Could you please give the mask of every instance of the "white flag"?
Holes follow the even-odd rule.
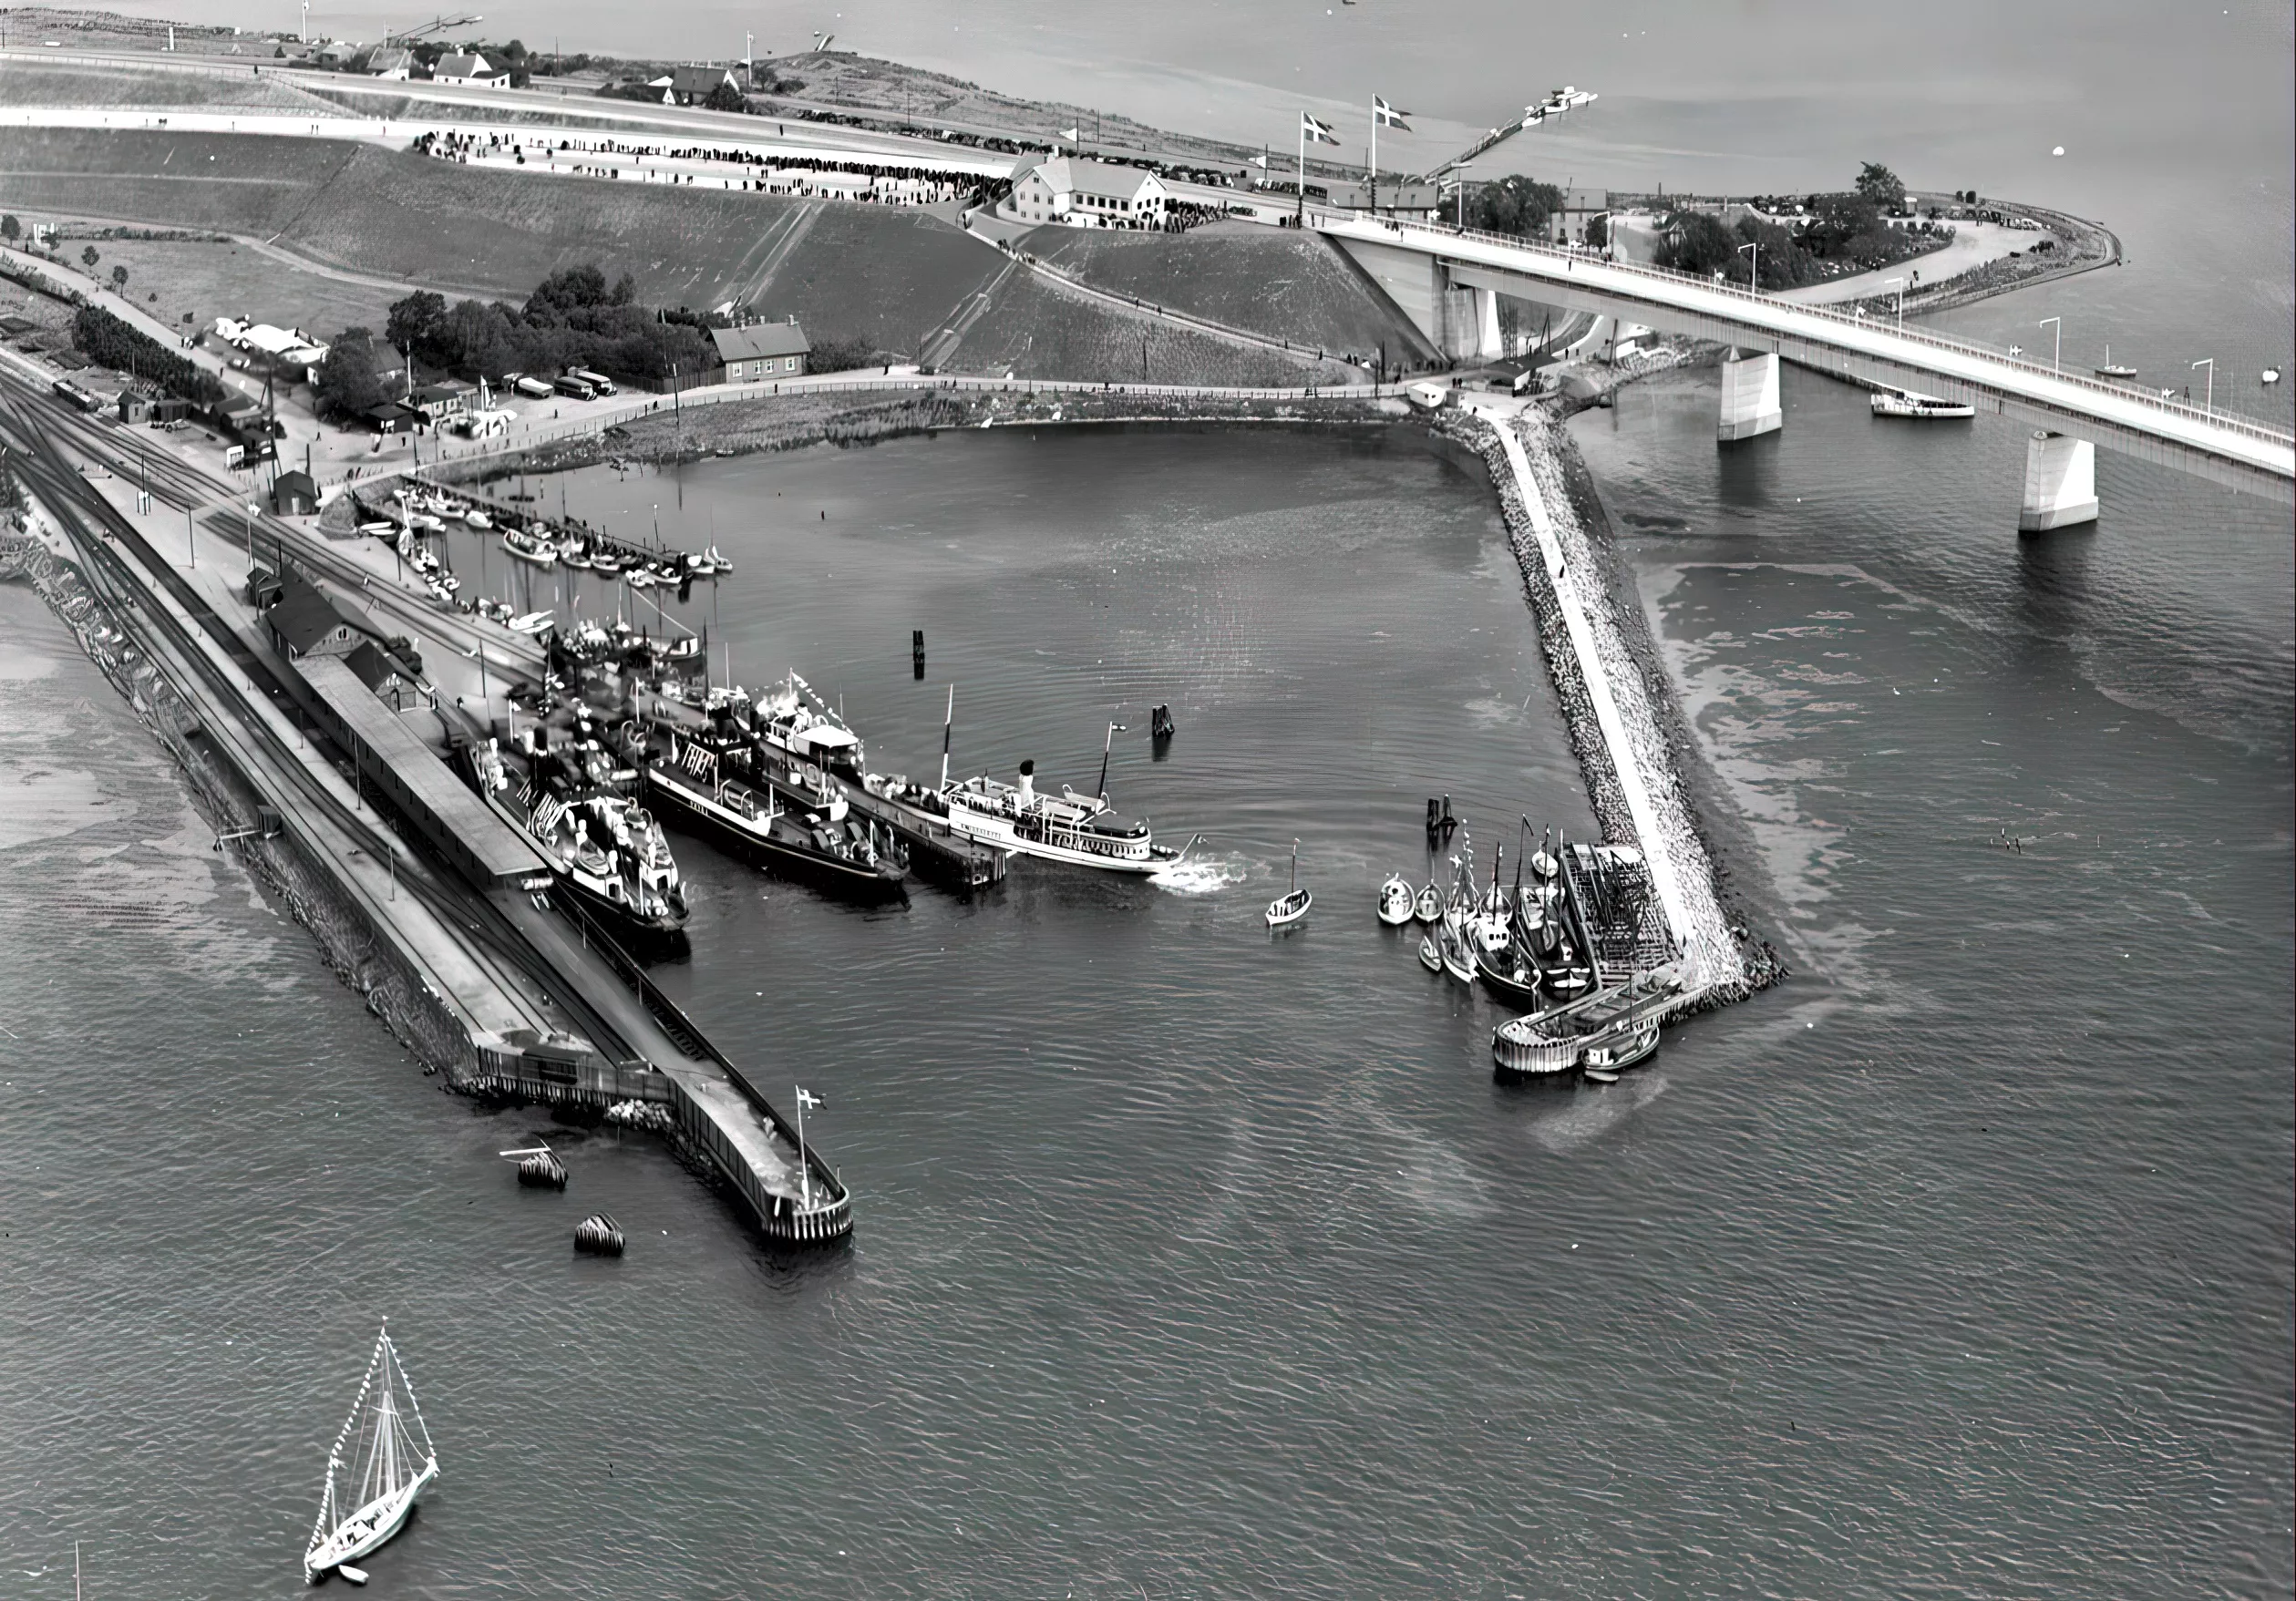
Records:
[[[1250,164],[1263,169],[1267,169],[1271,163],[1266,156],[1250,158]]]
[[[1309,139],[1316,142],[1338,145],[1343,143],[1331,126],[1302,111],[1301,115],[1301,131]]]
[[[1384,98],[1375,96],[1375,117],[1378,125],[1410,131],[1409,126],[1404,119],[1412,113],[1393,108]]]
[[[1080,128],[1073,128],[1069,129],[1060,131],[1058,137],[1073,143],[1080,141]]]
[[[818,1109],[824,1104],[823,1099],[805,1090],[802,1086],[798,1086],[797,1093],[800,1107],[806,1109]]]

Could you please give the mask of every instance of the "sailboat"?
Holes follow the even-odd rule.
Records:
[[[2138,370],[2133,366],[2113,364],[2109,342],[2106,348],[2106,363],[2095,369],[2096,375],[2110,379],[2125,379],[2138,376]]]
[[[1298,841],[1294,839],[1291,861],[1291,887],[1286,895],[1270,903],[1266,912],[1266,921],[1271,928],[1280,928],[1297,923],[1306,915],[1312,905],[1312,891],[1302,889],[1297,884]]]
[[[379,1334],[357,1395],[330,1453],[322,1503],[304,1563],[306,1577],[314,1580],[334,1570],[357,1584],[367,1575],[348,1565],[381,1546],[401,1529],[421,1491],[439,1474],[438,1458],[386,1323]],[[358,1458],[355,1477],[346,1477],[353,1468],[346,1449]]]

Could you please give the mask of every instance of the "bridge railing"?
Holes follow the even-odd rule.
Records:
[[[1587,263],[1612,272],[1677,287],[1694,286],[1704,292],[1758,304],[1771,311],[1812,316],[1867,332],[1884,332],[1931,348],[2011,365],[2022,371],[2119,400],[2149,406],[2166,415],[2229,428],[2264,442],[2296,446],[2296,433],[2235,413],[2165,397],[2157,394],[2056,368],[1986,345],[1897,323],[1893,325],[1826,306],[1783,301],[1730,283],[1535,242],[1515,236],[1442,224],[1376,217],[1359,211],[1322,213],[1324,220],[1353,221],[1401,235],[1411,231],[1478,243],[1573,264]]]

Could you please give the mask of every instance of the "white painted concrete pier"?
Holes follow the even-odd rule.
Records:
[[[1723,365],[1717,439],[1725,443],[1751,438],[1780,429],[1782,423],[1778,356],[1773,353],[1746,355],[1734,351]]]
[[[2100,514],[2095,479],[2095,447],[2091,442],[2044,430],[2034,432],[2029,439],[2023,498],[2018,527],[2021,533],[2042,532],[2095,521]]]

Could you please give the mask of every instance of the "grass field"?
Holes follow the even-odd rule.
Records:
[[[1281,353],[1238,345],[1148,316],[1084,299],[1029,273],[1014,273],[996,292],[988,310],[964,337],[946,364],[965,371],[1000,370],[1008,364],[1016,376],[1098,379],[1124,383],[1143,381],[1145,337],[1145,379],[1148,382],[1272,386],[1352,381],[1353,375],[1337,364],[1290,358]]]
[[[1335,353],[1375,354],[1384,338],[1392,355],[1433,354],[1424,339],[1337,250],[1319,236],[1244,223],[1220,223],[1178,234],[1054,228],[1037,228],[1021,241],[1022,249],[1095,286],[1180,310],[1225,325]]]
[[[0,128],[0,203],[23,217],[78,218],[227,231],[267,238],[283,228],[345,163],[354,147],[328,141],[162,132]]]
[[[380,331],[396,291],[342,282],[314,271],[300,270],[242,245],[188,241],[98,241],[98,274],[107,277],[114,263],[129,267],[129,295],[135,304],[170,326],[210,326],[220,314],[300,328],[329,339],[346,326],[362,325]],[[184,313],[191,313],[192,323],[182,323]],[[76,262],[77,244],[67,251]]]
[[[340,109],[275,77],[242,68],[232,76],[157,69],[109,68],[67,64],[11,61],[0,66],[0,105],[91,108],[145,107],[210,110],[242,108],[252,111],[300,111],[317,116],[342,116]]]

